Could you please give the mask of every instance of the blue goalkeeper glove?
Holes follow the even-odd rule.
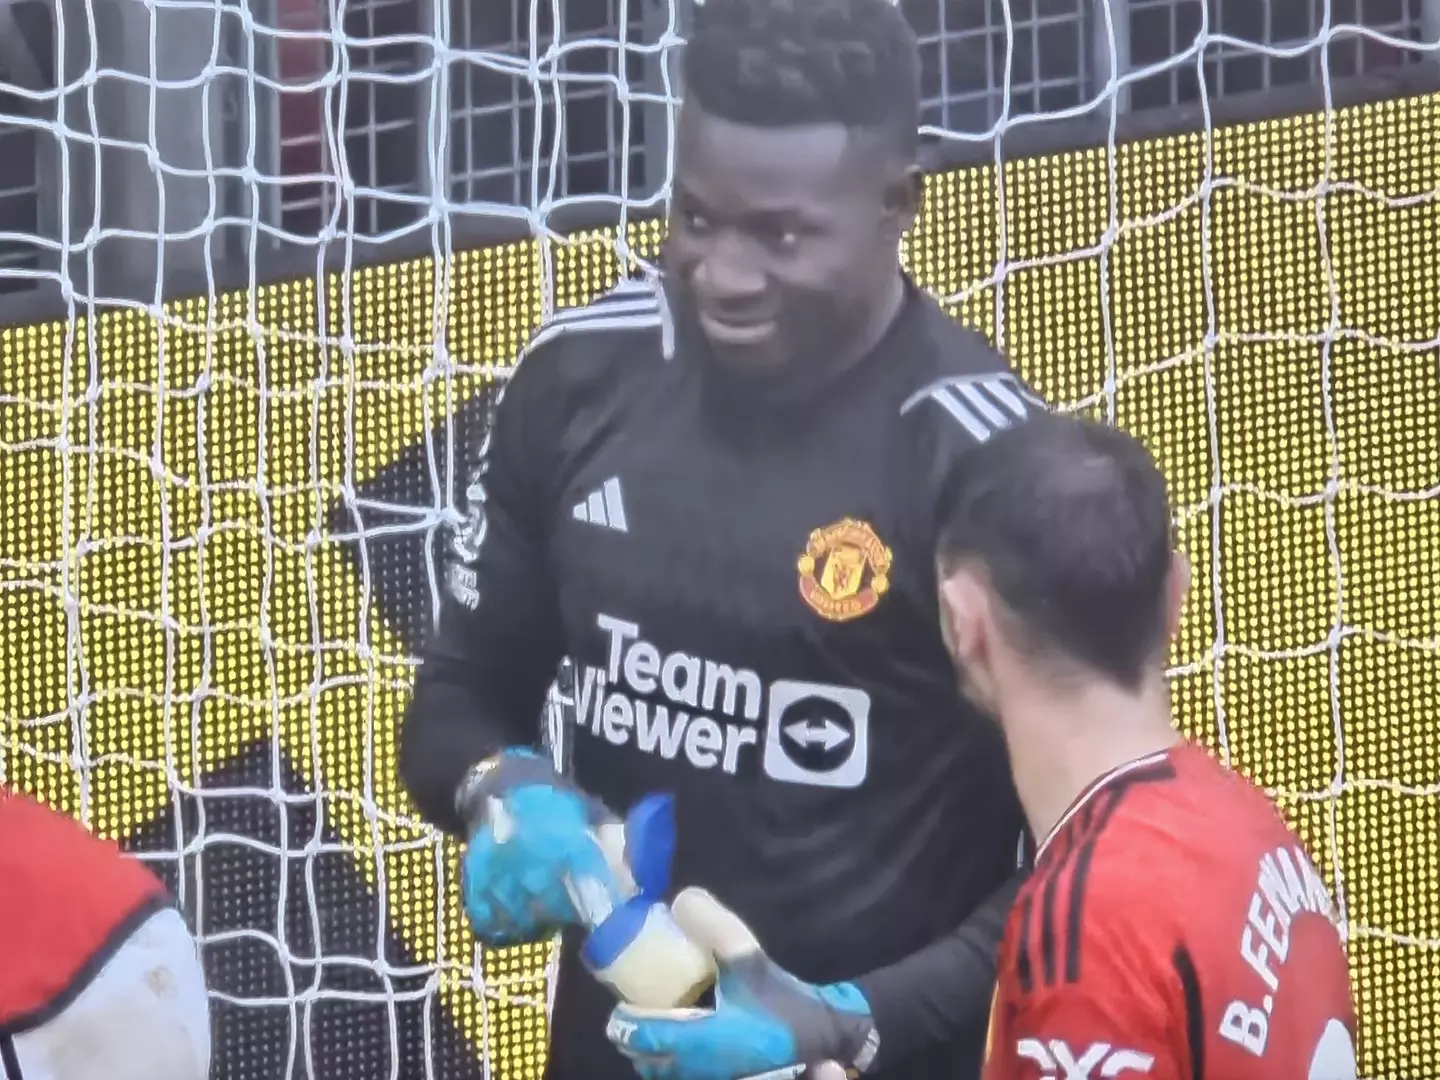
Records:
[[[789,1077],[823,1064],[828,1074],[863,1071],[873,1060],[879,1044],[867,1001],[853,982],[816,986],[801,981],[772,963],[747,925],[705,890],[687,888],[672,903],[673,917],[693,943],[713,953],[719,970],[712,1009],[644,1010],[621,1004],[612,1012],[606,1033],[614,1045],[633,1062],[643,1080],[739,1080],[754,1077]]]
[[[473,770],[456,801],[471,835],[462,862],[464,908],[473,931],[485,946],[503,946],[539,940],[568,924],[597,926],[635,891],[623,861],[623,838],[608,857],[600,838],[613,829],[623,837],[623,826],[604,806],[567,782],[542,756],[525,749],[509,749]]]

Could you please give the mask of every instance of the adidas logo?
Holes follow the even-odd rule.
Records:
[[[611,529],[622,533],[629,532],[622,497],[622,490],[618,478],[611,477],[598,489],[590,493],[588,497],[574,506],[572,515],[575,520]]]

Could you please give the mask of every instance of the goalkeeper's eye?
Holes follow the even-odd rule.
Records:
[[[796,249],[800,240],[800,230],[788,222],[777,220],[762,219],[753,222],[748,230],[748,234],[768,251],[786,255]]]

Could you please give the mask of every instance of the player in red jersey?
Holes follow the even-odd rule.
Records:
[[[205,1080],[209,1071],[210,1030],[203,972],[193,938],[155,875],[71,819],[22,794],[0,787],[0,1076],[7,1080]]]
[[[1034,836],[1045,838],[1006,924],[984,1076],[989,1080],[1065,1080],[1147,1076],[1163,1080],[1352,1080],[1356,1076],[1355,1025],[1346,956],[1328,889],[1297,838],[1262,792],[1177,735],[1172,726],[1164,662],[1188,585],[1188,565],[1174,549],[1165,481],[1141,443],[1111,427],[1057,415],[996,436],[965,460],[945,505],[940,554],[942,626],[967,692],[998,720],[1007,742],[1014,779]]]

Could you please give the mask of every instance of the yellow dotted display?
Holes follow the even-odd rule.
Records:
[[[1169,475],[1196,581],[1174,657],[1178,723],[1273,791],[1345,902],[1366,1075],[1414,1079],[1440,1070],[1440,571],[1440,385],[1434,341],[1440,329],[1440,157],[1440,97],[1430,96],[1337,112],[931,177],[923,219],[904,245],[908,267],[962,319],[987,331],[1050,400],[1112,418],[1145,438]],[[395,733],[412,673],[399,640],[368,608],[364,585],[330,533],[329,510],[502,373],[543,315],[546,290],[557,308],[585,303],[620,274],[613,231],[540,246],[527,242],[169,305],[159,320],[138,312],[0,331],[0,491],[0,717],[7,779],[121,837],[158,814],[173,784],[188,784],[258,741],[275,741],[325,800],[325,811],[415,958],[438,969],[443,1005],[500,1077],[539,1080],[546,1052],[544,946],[475,956],[455,895],[455,849],[428,846],[394,774]],[[629,249],[652,258],[662,237],[657,222],[631,223]]]

